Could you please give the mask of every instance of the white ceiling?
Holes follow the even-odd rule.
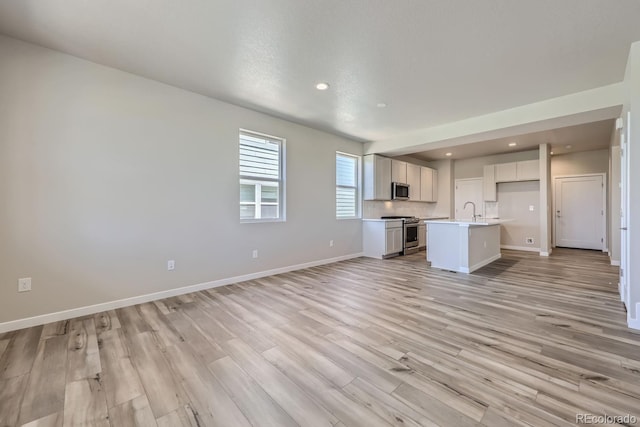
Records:
[[[543,143],[550,144],[551,150],[555,155],[608,148],[614,127],[615,119],[594,122],[581,125],[565,127],[546,131],[528,133],[514,137],[496,139],[451,147],[441,148],[413,154],[412,156],[425,160],[454,159],[463,159],[510,152],[526,151],[536,149]],[[517,143],[512,148],[509,143]],[[451,153],[451,156],[446,156],[446,153]]]
[[[269,0],[160,1],[156,0],[9,0],[0,2],[0,33],[236,104],[364,141],[379,140],[400,134],[622,81],[630,43],[640,39],[640,0],[546,0],[524,1],[502,0]],[[330,89],[320,93],[314,86],[319,80],[330,83]],[[380,101],[389,105],[385,108],[375,107]]]

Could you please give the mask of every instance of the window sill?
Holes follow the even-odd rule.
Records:
[[[281,223],[286,222],[286,220],[282,218],[280,219],[241,219],[240,222],[241,224],[254,223]]]

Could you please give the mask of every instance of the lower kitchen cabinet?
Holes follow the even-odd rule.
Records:
[[[365,256],[376,258],[385,258],[395,256],[401,254],[403,250],[403,222],[400,220],[365,220],[363,222],[363,251]]]

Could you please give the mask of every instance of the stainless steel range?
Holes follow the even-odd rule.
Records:
[[[380,219],[403,219],[403,254],[405,255],[414,253],[418,251],[418,233],[419,219],[413,216],[384,216]]]

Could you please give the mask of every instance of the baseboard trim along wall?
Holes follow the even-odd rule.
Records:
[[[328,264],[360,257],[365,255],[362,253],[358,253],[325,259],[258,272],[177,288],[118,300],[82,307],[21,319],[0,323],[0,333],[26,328],[82,316],[90,315],[110,310],[158,300],[166,298],[218,287],[293,271]]]
[[[460,271],[463,273],[467,273],[467,274],[476,270],[484,266],[489,264],[494,261],[501,258],[501,254],[498,254],[491,257],[473,265],[468,268],[462,267],[460,267]]]
[[[505,245],[501,245],[501,249],[516,250],[522,251],[539,252],[540,248],[531,247],[525,246]]]
[[[636,303],[636,318],[634,319],[629,317],[628,320],[628,327],[632,329],[640,330],[640,303]]]
[[[614,260],[612,259],[611,261],[611,265],[614,266],[620,266],[620,261],[618,260]]]
[[[551,256],[550,255],[550,253],[549,252],[541,251],[540,254],[540,256],[547,257]]]

